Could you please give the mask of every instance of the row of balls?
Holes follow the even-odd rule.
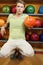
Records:
[[[4,5],[2,8],[2,12],[5,13],[16,13],[16,5],[11,6],[7,5]]]
[[[4,5],[2,8],[2,12],[4,13],[8,13],[13,12],[11,13],[16,13],[16,5],[14,5],[11,7],[8,5]],[[33,5],[30,5],[26,6],[26,7],[24,12],[27,13],[31,14],[35,13],[35,7]],[[39,7],[38,13],[43,14],[43,5]]]
[[[25,10],[25,12],[31,14],[35,13],[35,7],[32,5],[28,5]],[[41,5],[38,10],[38,13],[43,14],[43,5]]]
[[[35,22],[34,23],[34,18],[33,17],[29,17],[25,19],[27,20],[24,21],[25,26],[30,27],[34,26],[34,27],[39,28],[43,28],[43,21],[37,18]],[[4,26],[6,22],[5,21],[5,20],[0,18],[0,27]],[[27,23],[28,23],[28,24],[27,25]],[[35,23],[35,26],[34,25]]]
[[[43,21],[40,19],[36,18],[35,26],[33,27],[38,28],[43,28]]]
[[[36,17],[36,18],[32,16],[27,16],[25,20],[24,19],[24,24],[27,28],[32,27],[39,28],[43,28],[43,20],[39,18]]]
[[[32,33],[31,35],[27,34],[26,35],[26,41],[43,41],[43,33],[39,35],[36,33]]]

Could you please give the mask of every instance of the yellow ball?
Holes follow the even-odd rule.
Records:
[[[4,19],[0,19],[0,27],[4,26],[5,24],[5,20]]]

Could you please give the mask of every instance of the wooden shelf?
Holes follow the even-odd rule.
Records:
[[[43,16],[43,14],[29,14],[27,15],[34,16]]]
[[[43,41],[27,41],[30,43],[35,43],[33,44],[38,43],[42,43],[43,45]]]
[[[34,16],[43,16],[43,14],[29,14],[27,15]],[[8,16],[10,14],[14,14],[12,13],[0,13],[0,15],[7,15]]]
[[[38,43],[43,43],[43,41],[27,41],[30,43],[35,43],[33,44]],[[7,40],[0,40],[0,42],[7,42]]]
[[[32,30],[43,30],[43,28],[32,28]],[[28,29],[29,29],[29,28],[28,27]]]
[[[0,40],[0,42],[7,42],[9,40]]]
[[[12,13],[0,13],[0,15],[7,15],[7,16]]]
[[[34,51],[39,52],[43,52],[43,49],[37,48],[35,49],[34,47]]]

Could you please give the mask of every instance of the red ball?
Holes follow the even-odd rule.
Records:
[[[30,39],[30,35],[28,34],[26,34],[26,41],[29,41]]]
[[[16,6],[14,6],[16,5],[12,6],[11,11],[12,13],[16,13]]]
[[[43,20],[42,22],[42,26],[40,27],[43,27]]]
[[[2,36],[0,32],[0,39],[2,39]]]
[[[41,27],[42,23],[43,22],[39,19],[36,19],[35,27]]]
[[[39,35],[35,33],[34,32],[31,36],[31,40],[34,41],[38,41],[39,39]]]

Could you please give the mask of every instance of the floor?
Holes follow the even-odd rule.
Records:
[[[43,54],[36,54],[32,57],[23,57],[23,60],[17,60],[19,59],[13,60],[11,60],[10,57],[6,58],[0,58],[0,65],[43,65]]]

